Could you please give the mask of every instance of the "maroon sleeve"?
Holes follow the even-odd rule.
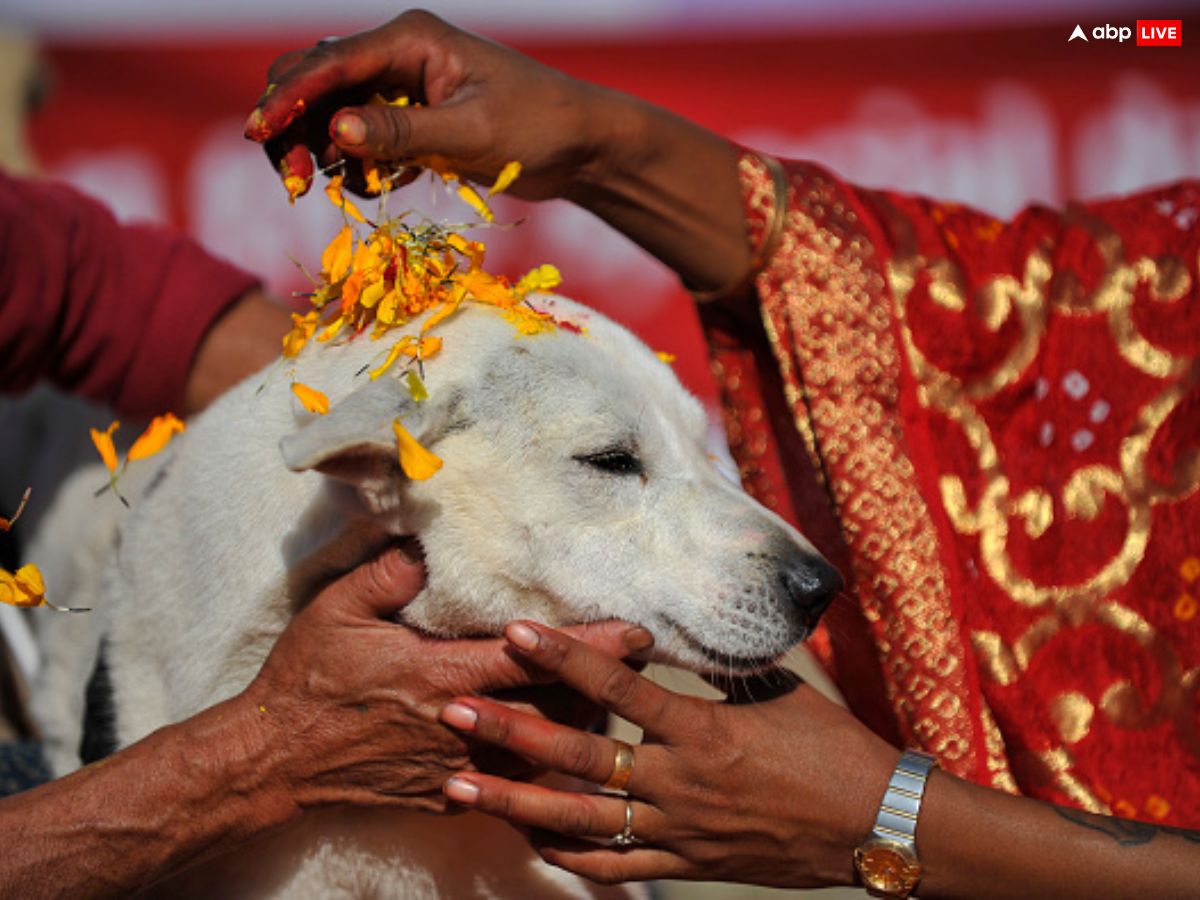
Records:
[[[0,172],[0,390],[10,392],[24,389],[46,377],[67,390],[112,406],[125,414],[149,414],[181,409],[189,369],[206,331],[234,301],[259,284],[255,278],[216,258],[181,234],[151,225],[121,226],[105,207],[60,183],[12,178]]]

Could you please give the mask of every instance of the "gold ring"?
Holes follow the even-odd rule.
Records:
[[[602,786],[604,790],[615,791],[623,791],[630,781],[635,763],[635,758],[632,746],[620,740],[614,740],[616,746],[613,771],[606,783]]]

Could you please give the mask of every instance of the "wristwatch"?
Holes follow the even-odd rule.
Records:
[[[932,755],[920,751],[908,750],[903,753],[888,783],[871,835],[854,853],[854,863],[867,892],[870,896],[900,900],[909,897],[920,880],[922,870],[916,851],[915,837],[917,820],[929,773],[937,763]]]

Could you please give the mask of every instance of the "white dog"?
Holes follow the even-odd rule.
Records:
[[[401,535],[418,535],[426,553],[427,587],[403,612],[403,621],[437,636],[493,634],[515,617],[564,624],[616,617],[645,625],[654,635],[659,657],[695,670],[742,671],[769,663],[805,637],[842,582],[799,533],[718,475],[705,449],[706,416],[666,365],[623,328],[567,300],[538,296],[536,304],[575,327],[521,337],[497,311],[470,303],[438,328],[445,348],[425,366],[429,399],[416,403],[399,378],[362,375],[383,348],[365,337],[334,345],[308,346],[294,362],[294,379],[329,394],[333,409],[323,417],[306,412],[292,396],[287,369],[250,378],[193,421],[131,497],[134,510],[107,535],[110,556],[94,595],[63,598],[96,608],[90,626],[57,617],[45,643],[51,664],[35,699],[58,771],[76,764],[82,706],[78,691],[64,700],[64,682],[80,680],[92,657],[57,631],[91,627],[93,648],[103,633],[120,747],[245,688],[290,618],[321,583]],[[542,867],[507,826],[475,816],[439,818],[403,813],[348,810],[320,814],[247,850],[250,867],[225,859],[190,876],[190,884],[210,896],[587,896],[584,883]],[[392,423],[396,418],[445,465],[428,480],[410,481],[400,472]],[[101,565],[94,558],[49,564],[48,582],[85,583],[77,568]],[[51,516],[40,543],[64,546],[81,517]]]

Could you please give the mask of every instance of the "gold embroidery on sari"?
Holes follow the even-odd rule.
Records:
[[[997,631],[976,630],[969,636],[983,677],[1004,688],[1017,683],[1043,648],[1064,629],[1098,624],[1132,638],[1153,660],[1161,686],[1157,697],[1145,697],[1128,681],[1116,681],[1097,699],[1072,690],[1050,700],[1049,715],[1063,743],[1076,744],[1090,733],[1097,709],[1112,725],[1139,730],[1170,721],[1184,749],[1200,760],[1200,740],[1194,715],[1200,670],[1183,671],[1172,643],[1139,614],[1109,597],[1127,583],[1142,560],[1149,541],[1154,505],[1184,500],[1200,487],[1200,448],[1182,453],[1164,483],[1150,477],[1146,461],[1159,429],[1200,380],[1200,363],[1155,344],[1139,332],[1132,310],[1140,286],[1155,303],[1173,303],[1188,294],[1194,282],[1184,263],[1175,257],[1141,258],[1126,264],[1120,237],[1100,219],[1075,211],[1066,223],[1087,229],[1107,268],[1091,292],[1085,292],[1073,271],[1054,272],[1045,247],[1029,253],[1022,282],[1005,275],[991,279],[969,297],[963,290],[961,273],[946,259],[927,259],[918,253],[910,224],[898,214],[888,220],[900,248],[886,269],[904,350],[915,377],[919,402],[957,425],[975,454],[981,488],[973,507],[960,477],[942,474],[937,484],[943,508],[956,533],[977,537],[983,569],[1018,605],[1048,609],[1009,645]],[[1040,584],[1018,571],[1008,552],[1010,520],[1023,520],[1026,535],[1036,539],[1054,525],[1054,497],[1043,488],[1031,488],[1014,497],[989,428],[975,404],[1018,381],[1039,352],[1052,315],[1104,315],[1117,352],[1131,367],[1168,383],[1142,408],[1117,453],[1117,467],[1095,464],[1079,467],[1064,483],[1057,498],[1066,519],[1094,520],[1109,501],[1123,506],[1127,525],[1121,545],[1092,577],[1073,584]],[[906,306],[918,279],[925,279],[929,300],[946,311],[975,316],[994,333],[1016,312],[1020,333],[1005,357],[988,371],[965,381],[939,368],[916,346]],[[1035,754],[1055,784],[1083,808],[1106,812],[1109,807],[1075,776],[1073,757],[1063,746]],[[1192,580],[1200,576],[1199,560]]]

